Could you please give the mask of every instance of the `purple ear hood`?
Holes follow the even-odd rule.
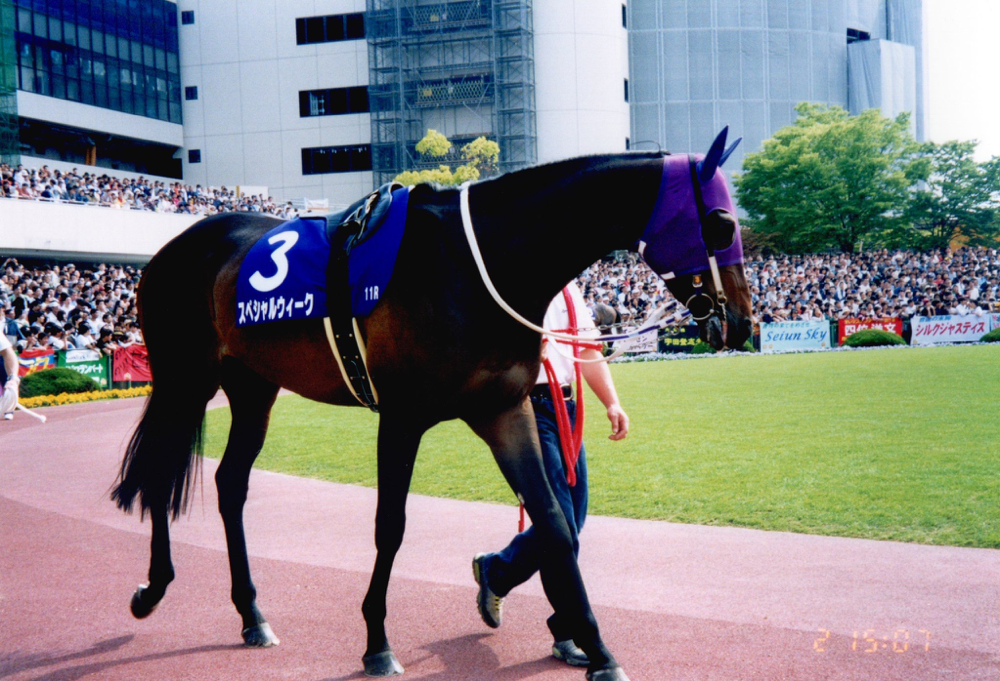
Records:
[[[689,155],[669,155],[664,157],[662,177],[657,200],[651,217],[637,246],[641,256],[654,272],[665,278],[698,273],[709,269],[707,248],[704,242],[693,187]],[[719,168],[710,181],[701,184],[706,214],[717,209],[727,210],[738,221],[723,171]],[[719,266],[743,263],[743,253],[738,222],[734,243],[728,248],[715,253]],[[701,160],[702,155],[695,155],[694,159]]]

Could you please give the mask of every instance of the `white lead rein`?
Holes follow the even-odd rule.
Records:
[[[552,338],[577,343],[588,340],[601,342],[609,340],[622,340],[640,335],[649,331],[663,328],[672,323],[677,324],[689,317],[690,313],[685,310],[678,311],[667,317],[660,319],[668,309],[676,305],[676,301],[669,301],[655,310],[639,330],[611,339],[598,337],[593,339],[547,330],[540,326],[534,324],[519,314],[500,296],[488,274],[473,228],[468,195],[470,183],[466,183],[461,186],[460,195],[460,211],[464,230],[475,262],[483,282],[497,304],[512,317],[526,327],[543,335]],[[566,354],[560,350],[557,343],[552,343],[557,352],[567,359],[580,363],[592,363],[607,362],[621,355],[625,350],[621,348],[614,351],[611,355],[597,359],[582,359]]]

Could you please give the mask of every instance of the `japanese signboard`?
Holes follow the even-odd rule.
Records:
[[[55,352],[51,349],[38,349],[34,350],[27,350],[21,353],[18,358],[19,366],[19,376],[25,376],[30,373],[56,367],[56,361]]]
[[[860,330],[871,329],[878,329],[894,333],[901,336],[903,327],[902,320],[898,318],[882,318],[878,319],[843,319],[838,322],[838,344],[842,344],[845,338]]]
[[[619,350],[630,353],[649,353],[656,352],[657,348],[657,332],[655,328],[650,330],[635,337],[621,340],[614,343],[615,350]]]
[[[946,315],[930,317],[914,317],[911,321],[912,329],[911,344],[915,346],[977,341],[990,330],[991,320],[987,315]]]
[[[830,323],[824,319],[815,321],[796,321],[761,324],[761,352],[775,352],[806,349],[830,349]]]
[[[991,330],[1000,328],[1000,313],[993,313],[990,315],[991,319]]]
[[[109,358],[96,351],[87,349],[74,349],[59,352],[57,356],[57,365],[76,371],[81,374],[89,377],[97,383],[102,390],[110,387],[110,367]]]
[[[685,325],[685,326],[669,328],[664,331],[659,341],[659,348],[662,353],[689,353],[699,340],[699,329],[697,325]]]
[[[146,346],[140,345],[131,345],[115,351],[113,359],[113,380],[117,382],[130,381],[135,382],[152,381],[148,360],[148,354]]]

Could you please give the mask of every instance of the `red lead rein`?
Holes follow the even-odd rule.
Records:
[[[582,442],[584,412],[582,365],[575,362],[575,369],[577,388],[577,407],[575,427],[571,430],[569,417],[565,399],[553,366],[548,358],[544,358],[543,363],[552,397],[567,474],[567,482],[570,487],[576,486],[576,467]],[[563,288],[562,293],[567,306],[569,329],[565,331],[575,336],[578,332],[578,326],[575,305],[568,288]],[[579,359],[581,347],[595,347],[591,344],[568,341],[557,341],[573,345],[573,356]],[[518,532],[523,532],[525,528],[525,510],[522,502],[519,509],[519,517]]]

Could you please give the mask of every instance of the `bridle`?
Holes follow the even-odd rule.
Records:
[[[715,298],[704,291],[700,275],[694,275],[692,281],[695,291],[684,304],[685,309],[675,310],[679,303],[675,300],[668,301],[652,312],[638,329],[617,335],[600,337],[601,342],[611,342],[625,340],[672,325],[679,325],[690,318],[700,322],[717,313],[722,326],[723,339],[727,332],[726,296],[722,285],[721,276],[714,249],[706,231],[705,220],[707,212],[698,175],[697,160],[692,156],[690,160],[690,171],[699,223],[716,292]],[[500,295],[489,276],[474,232],[469,204],[469,192],[471,181],[463,184],[460,189],[460,212],[464,231],[481,278],[488,291],[496,303],[513,318],[526,327],[549,338],[572,344],[578,344],[581,340],[579,336],[548,330],[529,321],[512,308]],[[552,346],[565,358],[578,363],[594,363],[610,361],[623,353],[625,348],[616,349],[611,355],[597,359],[582,359],[561,351],[557,342]],[[707,298],[709,305],[707,312],[700,316],[695,316],[692,305],[702,298]],[[638,252],[642,258],[646,243],[640,239],[638,243]],[[674,273],[659,274],[665,281],[675,277]]]
[[[691,311],[693,320],[700,321],[708,319],[713,313],[717,313],[723,326],[723,337],[725,338],[727,323],[726,305],[727,300],[721,280],[721,276],[711,240],[706,232],[705,219],[707,212],[700,181],[698,175],[697,161],[692,155],[689,165],[699,223],[708,258],[711,273],[716,292],[715,300],[704,291],[700,275],[694,275],[692,283],[695,291],[684,305]],[[708,308],[704,315],[698,317],[692,307],[692,301],[707,297],[709,304]]]

